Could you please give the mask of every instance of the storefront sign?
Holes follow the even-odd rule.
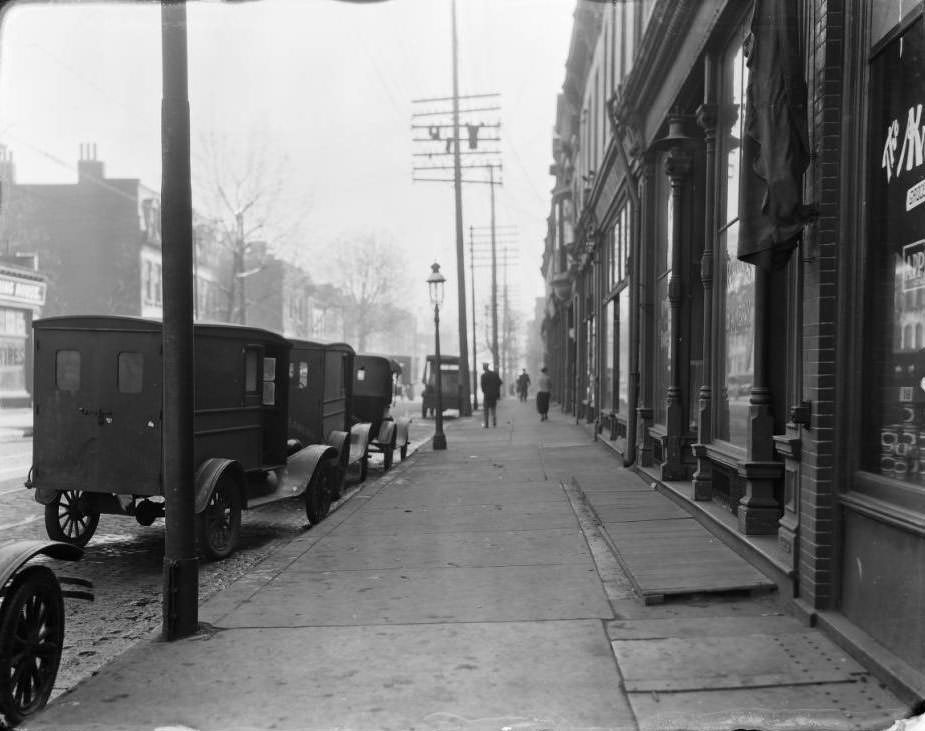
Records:
[[[15,302],[37,306],[43,305],[45,301],[45,283],[32,280],[22,279],[8,275],[0,274],[0,297],[8,302]]]

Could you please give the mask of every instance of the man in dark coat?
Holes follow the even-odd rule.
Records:
[[[491,416],[492,426],[497,427],[496,408],[497,402],[500,396],[502,381],[496,372],[491,370],[488,363],[483,363],[483,372],[481,376],[480,383],[483,396],[484,420],[483,428],[488,428],[489,424],[489,416]]]

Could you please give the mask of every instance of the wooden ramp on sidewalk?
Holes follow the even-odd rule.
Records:
[[[587,501],[597,515],[618,558],[640,598],[647,604],[662,603],[667,596],[688,594],[739,591],[767,591],[775,589],[774,583],[670,500],[653,490],[648,492],[601,493],[595,492],[585,493]]]

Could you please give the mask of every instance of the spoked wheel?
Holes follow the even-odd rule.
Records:
[[[10,726],[16,725],[45,705],[53,688],[60,662],[64,636],[64,608],[60,585],[51,570],[43,566],[35,566],[25,570],[16,579],[0,610],[0,710]]]
[[[219,560],[228,557],[234,550],[238,542],[241,522],[241,501],[240,494],[232,477],[224,475],[213,490],[206,508],[198,517],[198,542],[201,555],[210,560]]]
[[[337,489],[334,483],[338,478],[340,470],[336,464],[321,464],[316,471],[308,488],[305,495],[305,502],[306,516],[312,525],[317,525],[326,517],[330,509],[333,497]]]
[[[68,543],[82,547],[86,545],[95,532],[99,521],[100,513],[92,507],[86,494],[78,490],[67,490],[58,492],[52,502],[46,505],[44,512],[46,531],[50,539]]]

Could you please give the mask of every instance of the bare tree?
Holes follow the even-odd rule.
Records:
[[[334,259],[335,277],[334,284],[339,287],[344,297],[346,314],[353,327],[357,351],[365,351],[370,334],[380,332],[399,332],[408,325],[390,317],[401,305],[401,293],[407,291],[407,266],[404,254],[387,235],[381,232],[364,232],[341,237],[337,246],[338,253]]]
[[[213,227],[214,235],[210,238],[217,252],[200,252],[200,256],[218,268],[221,273],[219,284],[225,302],[224,319],[231,322],[245,323],[247,308],[246,283],[249,276],[260,270],[267,252],[283,253],[288,242],[299,227],[300,218],[291,219],[291,209],[283,205],[283,197],[289,183],[289,159],[273,151],[265,133],[253,132],[243,146],[213,132],[201,137],[194,170],[194,207],[207,225]]]

